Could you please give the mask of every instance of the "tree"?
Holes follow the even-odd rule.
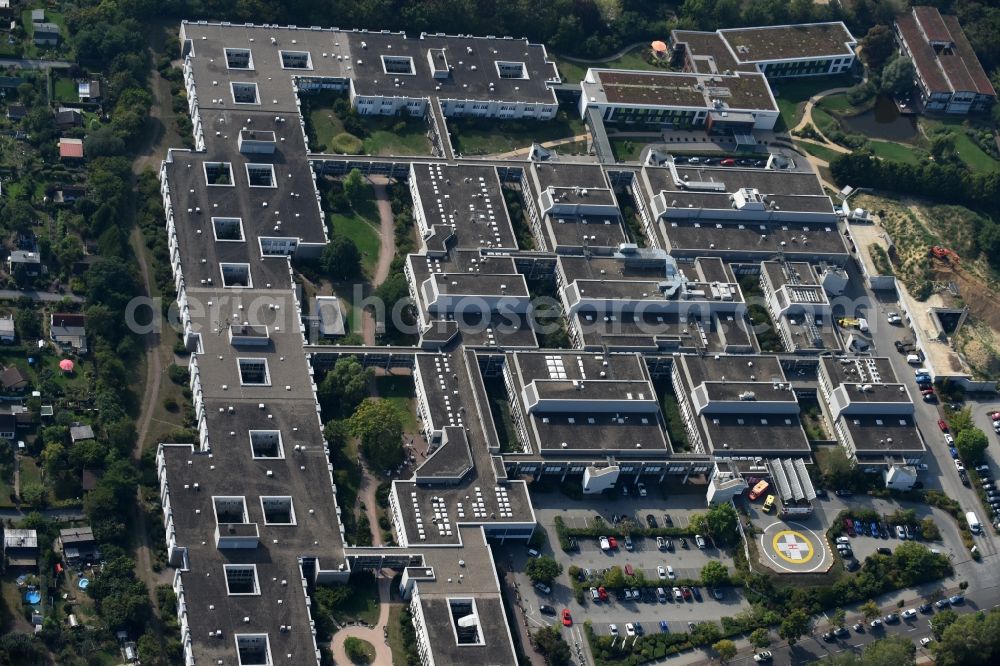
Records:
[[[842,447],[833,447],[832,449],[828,449],[820,459],[820,468],[822,472],[824,485],[829,488],[842,489],[854,489],[858,474],[853,461],[846,454]]]
[[[760,627],[749,634],[749,641],[755,649],[762,649],[768,647],[771,643],[770,632],[768,628],[764,627]]]
[[[726,639],[722,639],[713,644],[713,648],[718,655],[720,663],[726,663],[736,655],[738,651],[736,645],[732,640]]]
[[[28,506],[36,508],[45,508],[48,503],[48,494],[46,488],[40,483],[32,481],[22,485],[20,491],[20,497],[22,502]]]
[[[986,435],[980,428],[966,428],[958,432],[955,438],[955,445],[963,461],[969,465],[977,465],[981,464],[988,446],[988,440]]]
[[[334,366],[326,375],[317,388],[319,400],[324,409],[335,414],[345,415],[353,412],[358,406],[368,393],[368,382],[374,378],[374,371],[363,367],[356,357],[351,356],[339,359]]]
[[[875,24],[861,40],[862,50],[861,55],[867,65],[873,69],[879,69],[888,59],[895,49],[895,40],[893,32],[889,26],[882,24]]]
[[[913,63],[909,58],[903,55],[899,55],[886,64],[882,72],[881,89],[886,92],[896,95],[901,95],[911,90],[914,84],[915,70]]]
[[[38,313],[31,309],[20,307],[16,311],[14,317],[16,331],[22,340],[30,340],[39,338],[41,335],[41,321]]]
[[[871,642],[864,650],[861,661],[862,666],[908,666],[914,663],[915,647],[914,643],[909,639],[899,635],[889,635],[884,638]]]
[[[604,586],[611,588],[618,589],[625,585],[625,579],[623,571],[620,566],[613,566],[608,569],[603,578]]]
[[[350,171],[343,181],[343,187],[344,193],[353,208],[357,210],[368,195],[365,181],[360,171],[356,168]]]
[[[561,564],[551,557],[546,556],[529,558],[524,569],[526,573],[533,583],[542,583],[550,586],[556,578],[562,573],[563,568]]]
[[[561,631],[555,625],[541,629],[534,634],[534,641],[537,648],[545,658],[546,663],[550,666],[568,666],[571,662],[571,652],[570,648],[564,639]]]
[[[934,647],[935,663],[939,666],[968,666],[995,663],[1000,656],[1000,613],[992,610],[988,613],[964,614],[957,617],[941,632],[939,641]],[[934,617],[937,625],[938,618]]]
[[[391,470],[403,462],[404,456],[402,444],[403,430],[402,414],[395,404],[387,400],[366,398],[359,406],[349,420],[349,426],[352,434],[361,440],[361,451],[367,461],[377,469]]]
[[[831,627],[839,628],[844,626],[846,619],[846,611],[842,608],[838,607],[831,612],[829,616],[829,622]]]
[[[797,608],[788,613],[779,626],[778,631],[778,635],[790,645],[794,645],[798,640],[802,636],[809,632],[811,624],[811,620],[803,609]]]
[[[873,620],[881,615],[881,612],[879,607],[874,600],[871,599],[861,606],[860,610],[865,619],[869,621]]]
[[[321,266],[324,272],[334,280],[349,280],[357,278],[361,273],[361,254],[356,244],[349,238],[341,236],[335,236],[324,249],[321,258]]]
[[[711,506],[705,515],[705,528],[714,539],[724,544],[734,543],[738,538],[738,524],[739,518],[732,504],[724,503]]]
[[[959,433],[964,430],[973,427],[973,422],[970,408],[966,407],[957,411],[953,411],[948,419],[948,425],[952,432]]]
[[[704,621],[695,625],[690,632],[690,639],[693,645],[700,646],[712,645],[721,639],[721,631],[719,627],[716,623],[709,621]]]
[[[957,613],[950,608],[946,608],[935,613],[933,618],[930,623],[933,632],[936,639],[940,641],[943,634],[959,617]]]
[[[708,587],[719,587],[729,583],[729,577],[728,568],[720,562],[716,560],[711,560],[701,569],[701,581]]]
[[[921,520],[920,527],[921,535],[924,540],[931,541],[936,541],[941,539],[941,533],[936,523],[933,518],[929,517]]]

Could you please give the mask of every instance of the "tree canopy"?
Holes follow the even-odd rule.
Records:
[[[978,465],[982,463],[988,446],[988,440],[984,431],[978,428],[966,428],[958,432],[955,438],[955,445],[962,459],[966,464],[973,465]]]
[[[388,400],[366,398],[355,411],[348,421],[352,434],[360,439],[362,455],[377,469],[393,469],[404,461],[404,453],[402,445],[403,429],[402,415],[398,407]]]
[[[537,583],[541,582],[549,586],[562,572],[563,568],[561,564],[551,557],[546,556],[529,558],[525,566],[525,571],[532,582]]]
[[[361,254],[356,244],[351,239],[341,236],[334,236],[324,249],[320,261],[321,267],[327,275],[336,280],[351,280],[361,275]]]
[[[701,581],[708,587],[718,587],[729,583],[729,575],[728,568],[723,564],[716,560],[711,560],[703,566],[701,573]]]

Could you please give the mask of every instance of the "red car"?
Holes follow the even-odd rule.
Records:
[[[996,411],[989,414],[992,420],[992,421],[997,422],[995,421],[1000,421],[1000,411]]]
[[[615,537],[609,537],[608,542],[609,540],[609,545],[612,550],[617,550],[618,546],[617,541]]]
[[[624,572],[625,574],[630,576],[634,575],[634,569],[630,564],[626,564],[624,567]]]
[[[692,594],[690,588],[686,586],[682,587],[682,592],[683,598],[686,600],[690,600],[692,596]]]
[[[602,601],[608,601],[608,594],[604,586],[602,586],[598,588],[598,593],[601,600]]]
[[[562,620],[562,624],[567,627],[572,626],[573,622],[571,614],[569,609],[564,608],[561,614]]]
[[[853,521],[848,518],[844,518],[844,525],[849,535],[852,537],[856,536],[856,533],[854,527]]]
[[[939,419],[937,423],[939,428],[942,432],[947,432],[948,430],[948,425],[943,419]]]
[[[736,163],[734,159],[732,158],[727,158],[720,161],[720,165],[725,166],[734,166]]]

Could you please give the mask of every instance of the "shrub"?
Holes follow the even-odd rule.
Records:
[[[362,140],[351,134],[345,132],[337,135],[332,138],[330,147],[334,153],[345,154],[353,154],[355,155],[363,153],[363,144]]]

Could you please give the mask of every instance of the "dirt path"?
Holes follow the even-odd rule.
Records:
[[[376,653],[375,659],[372,663],[380,665],[392,664],[392,658],[391,651],[386,641],[385,630],[389,616],[390,602],[389,578],[381,577],[378,581],[380,608],[378,623],[374,628],[358,626],[351,626],[343,628],[332,637],[331,646],[335,665],[345,665],[353,663],[348,659],[344,646],[345,640],[350,637],[366,640],[374,646]]]
[[[380,220],[379,232],[381,239],[378,260],[371,283],[371,288],[375,289],[388,278],[392,262],[396,253],[394,220],[389,195],[386,187],[388,180],[381,176],[373,176],[369,179],[372,183]],[[363,328],[362,335],[365,345],[375,345],[375,320],[370,310],[365,310],[363,318]]]
[[[814,105],[820,101],[823,97],[847,91],[848,87],[837,87],[822,91],[811,97],[807,101],[804,109],[803,116],[799,123],[791,131],[801,130],[808,124],[812,124],[816,127],[812,119],[812,112]],[[822,136],[817,127],[816,130]]]
[[[548,148],[590,139],[590,134],[585,133],[577,135],[549,141],[539,144],[544,148]],[[528,147],[489,156],[492,159],[505,159],[512,158],[527,154],[531,148],[529,145]]]
[[[366,513],[369,521],[374,546],[379,546],[384,545],[382,538],[382,534],[381,529],[378,523],[378,509],[376,496],[378,483],[369,470],[365,467],[364,474],[358,492],[358,497],[360,501],[364,502]]]

